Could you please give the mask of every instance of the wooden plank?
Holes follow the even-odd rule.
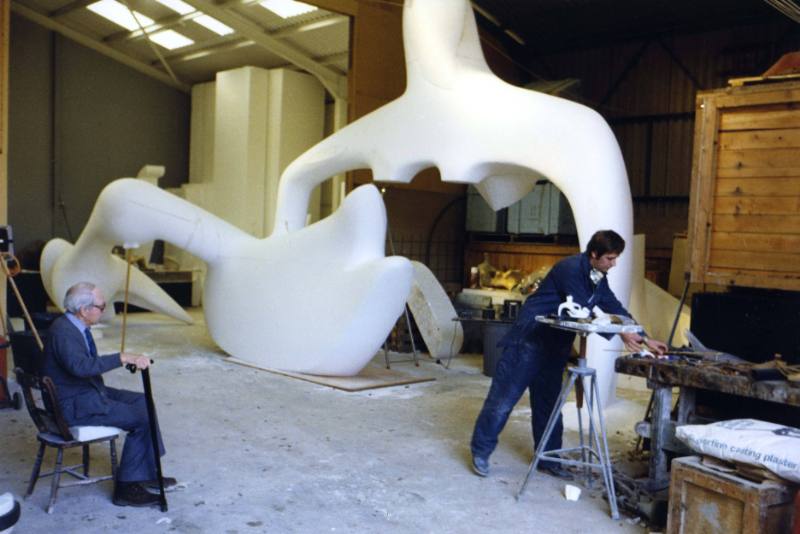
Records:
[[[711,248],[708,270],[713,271],[721,269],[745,269],[751,271],[768,271],[772,273],[797,273],[797,267],[800,263],[800,253],[753,252],[745,250],[718,250]]]
[[[414,376],[402,371],[380,367],[371,364],[365,367],[356,376],[325,376],[286,371],[267,367],[233,357],[227,357],[225,360],[236,364],[269,372],[345,391],[352,392],[424,382],[435,381],[435,377],[429,376]]]
[[[402,40],[402,6],[361,2],[358,7],[358,15],[351,20],[351,64],[348,77],[349,85],[350,114],[348,118],[350,123],[382,104],[395,99],[401,95],[406,87],[404,54]],[[367,97],[375,100],[364,105],[360,102]]]
[[[781,168],[777,167],[739,167],[717,169],[716,176],[719,178],[754,177],[760,177],[764,178],[775,177],[790,177],[798,175],[798,167],[785,167]]]
[[[733,78],[728,80],[729,85],[733,87],[741,87],[747,85],[782,82],[783,81],[800,79],[800,75],[792,73],[793,74],[784,74],[768,76],[756,76]]]
[[[689,238],[687,246],[691,281],[701,281],[708,256],[710,222],[714,184],[712,177],[716,175],[716,147],[718,132],[718,111],[712,96],[698,95],[696,101],[695,143],[693,152],[688,234]]]
[[[796,169],[796,175],[800,175],[800,151],[794,148],[770,148],[766,149],[721,150],[719,151],[718,168],[722,169],[727,168],[769,168]]]
[[[800,195],[800,175],[793,177],[773,177],[769,179],[765,179],[765,177],[747,178],[719,178],[716,182],[716,196],[756,196],[771,197],[794,196]]]
[[[785,148],[800,147],[800,129],[771,129],[769,130],[735,131],[721,132],[719,136],[719,142],[720,150],[754,149],[775,148]]]
[[[800,213],[800,196],[789,196],[772,197],[764,196],[724,196],[716,197],[714,203],[714,211],[715,217],[722,214],[761,215],[794,215]]]
[[[757,252],[785,252],[800,251],[800,235],[773,234],[757,233],[743,233],[713,232],[711,236],[711,243],[712,249],[719,250],[743,250]]]
[[[713,227],[714,231],[730,232],[743,233],[741,232],[775,234],[783,233],[788,234],[800,234],[800,215],[715,215],[713,219]]]
[[[729,89],[698,93],[715,100],[717,106],[721,108],[733,108],[747,106],[756,106],[771,105],[800,102],[800,85],[796,81],[783,84],[778,84],[767,87],[763,86],[748,87],[737,90]]]
[[[748,130],[771,129],[794,128],[800,127],[800,109],[795,109],[789,110],[762,111],[753,110],[745,111],[722,111],[720,119],[720,129],[723,131],[734,130]]]

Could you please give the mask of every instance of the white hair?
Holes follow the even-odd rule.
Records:
[[[63,307],[71,313],[75,314],[82,309],[90,306],[94,304],[94,291],[96,286],[89,282],[79,282],[70,287],[67,291],[64,300]]]

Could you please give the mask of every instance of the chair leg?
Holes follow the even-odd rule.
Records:
[[[41,442],[36,458],[35,462],[25,497],[25,498],[29,497],[32,493],[34,489],[36,483],[38,479],[45,451],[46,446],[44,442]]]
[[[88,477],[89,475],[90,458],[89,449],[89,444],[82,446],[83,452],[82,450],[83,456],[82,455],[83,463],[83,471],[84,477]]]
[[[56,499],[59,487],[60,478],[62,470],[63,452],[63,448],[58,447],[57,457],[52,479],[50,499],[47,509],[48,514],[52,513]]]
[[[111,470],[112,478],[115,483],[116,481],[117,462],[116,445],[115,447],[116,438],[110,439],[110,450]]]

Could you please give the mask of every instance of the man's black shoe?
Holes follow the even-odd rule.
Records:
[[[484,477],[488,476],[489,472],[489,466],[488,459],[482,458],[477,456],[473,456],[472,463],[472,468],[475,473],[479,476]]]
[[[178,483],[176,479],[172,477],[163,477],[163,482],[165,491],[175,490]],[[159,492],[160,490],[158,479],[142,482],[142,484],[148,491],[152,491]]]
[[[159,504],[159,496],[146,490],[144,486],[138,482],[117,482],[112,501],[116,506],[132,506],[141,507]]]
[[[574,480],[574,475],[570,472],[557,464],[550,466],[538,466],[537,468],[539,471],[564,480]]]

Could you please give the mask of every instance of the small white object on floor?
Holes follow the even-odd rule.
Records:
[[[581,489],[577,486],[566,484],[564,488],[564,492],[565,498],[569,501],[577,501],[579,498],[581,493]]]
[[[168,525],[172,523],[172,521],[171,519],[166,517],[162,517],[156,521],[156,524],[166,524]]]

